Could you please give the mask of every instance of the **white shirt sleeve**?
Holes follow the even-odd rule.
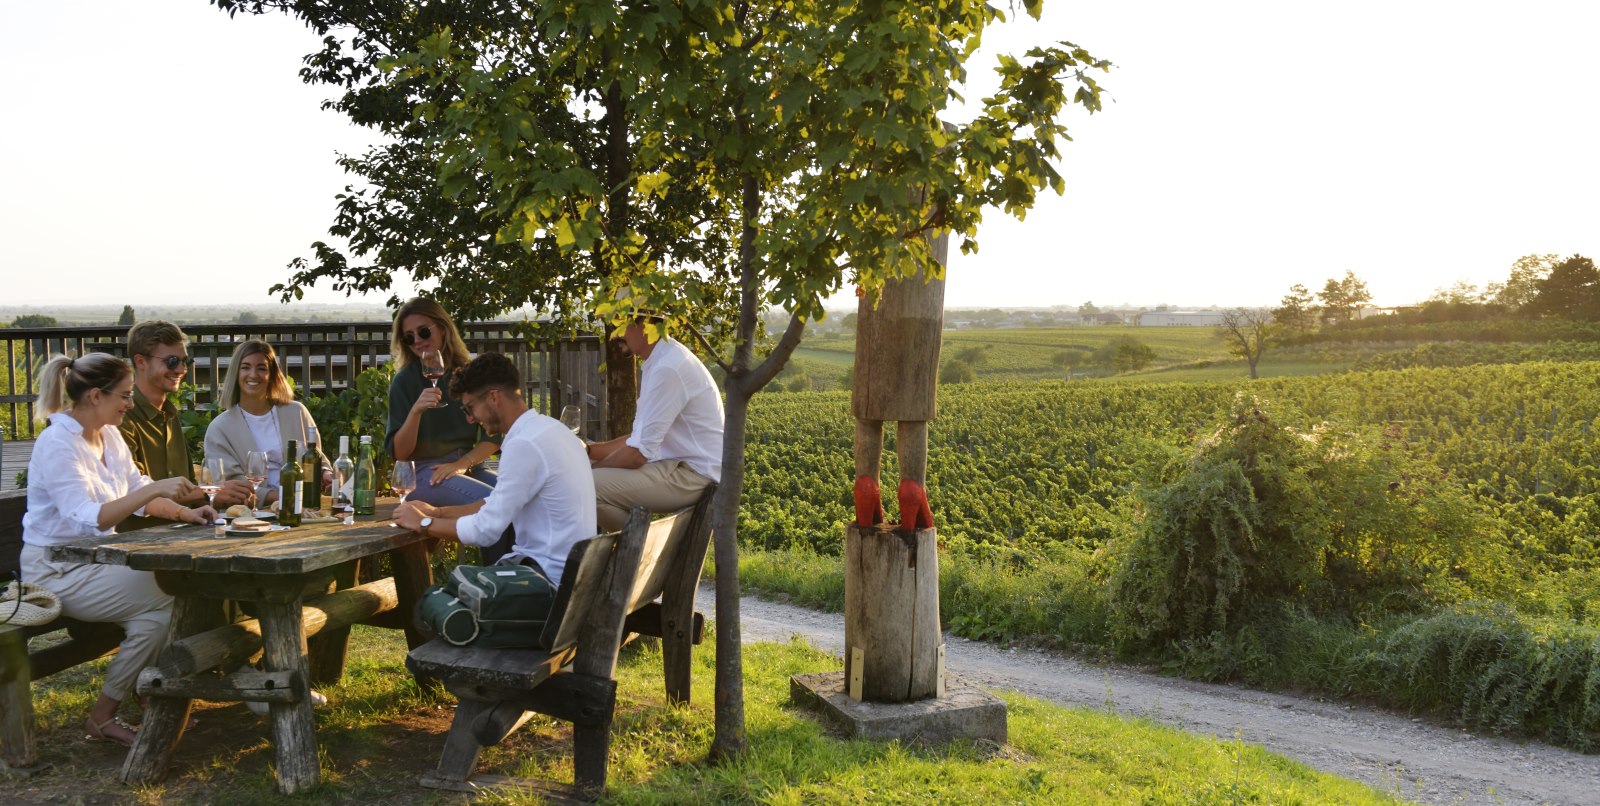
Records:
[[[547,481],[548,467],[537,444],[521,440],[513,449],[508,438],[505,443],[498,471],[498,480],[492,492],[477,512],[456,520],[457,538],[464,544],[482,547],[493,545],[500,538],[516,516],[535,498]]]
[[[136,491],[153,482],[151,478],[140,471],[135,463],[119,429],[114,427],[106,427],[102,437],[106,452],[106,467],[125,481],[125,495]],[[142,506],[133,514],[138,517],[146,517],[146,507]]]
[[[641,384],[633,430],[625,444],[638,449],[649,462],[659,461],[661,457],[661,446],[669,428],[679,416],[688,400],[687,388],[678,374],[674,365],[650,374],[647,384]]]

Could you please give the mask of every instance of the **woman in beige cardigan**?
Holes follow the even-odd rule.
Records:
[[[310,443],[310,430],[316,426],[307,408],[295,400],[271,345],[259,338],[240,342],[233,353],[220,396],[220,404],[225,410],[209,424],[205,438],[205,454],[208,459],[222,459],[227,479],[244,478],[247,453],[258,450],[266,453],[268,463],[266,480],[256,494],[261,506],[267,506],[278,499],[278,473],[283,466],[286,441],[295,440],[305,451]],[[314,448],[321,450],[320,434]]]

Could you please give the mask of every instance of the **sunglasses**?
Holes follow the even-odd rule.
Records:
[[[146,354],[150,359],[163,363],[168,371],[175,370],[189,362],[189,357],[185,355],[168,355],[161,359],[157,359],[154,355]]]
[[[408,347],[413,346],[415,342],[419,339],[426,341],[433,335],[432,331],[427,325],[417,328],[414,334],[410,333],[403,334],[402,339],[403,344]]]

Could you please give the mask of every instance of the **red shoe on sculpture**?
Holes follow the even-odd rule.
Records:
[[[902,479],[898,491],[898,498],[901,521],[899,531],[914,531],[933,527],[931,512],[923,485],[911,479]]]
[[[884,516],[879,487],[876,479],[862,475],[855,480],[854,496],[856,523],[860,528],[869,528],[883,522]]]

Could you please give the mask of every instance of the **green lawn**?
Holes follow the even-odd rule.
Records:
[[[788,678],[794,674],[838,669],[839,660],[802,644],[757,644],[745,648],[748,755],[734,764],[710,765],[703,762],[712,737],[712,656],[708,644],[695,654],[695,704],[682,709],[663,704],[659,651],[647,648],[627,653],[619,670],[619,717],[614,726],[609,802],[626,803],[1174,803],[1393,803],[1395,798],[1237,741],[1220,741],[1093,710],[1063,708],[1018,695],[1008,695],[1010,742],[1004,746],[963,743],[942,747],[840,739],[788,701]],[[199,706],[200,723],[181,744],[167,783],[128,789],[115,780],[124,751],[115,745],[84,743],[79,725],[104,669],[100,661],[36,683],[40,754],[55,770],[26,781],[9,782],[7,802],[276,803],[267,724],[239,704]],[[333,704],[317,713],[323,783],[300,802],[355,804],[464,803],[467,796],[417,788],[416,778],[435,764],[450,720],[450,700],[419,691],[402,669],[403,643],[398,633],[357,627],[345,680],[325,690]],[[570,728],[540,717],[481,757],[480,771],[570,781]],[[528,793],[478,794],[474,803],[536,803]]]

